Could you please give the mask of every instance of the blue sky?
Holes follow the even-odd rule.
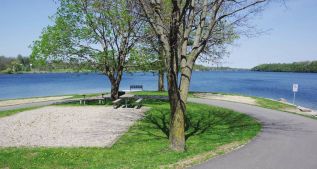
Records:
[[[287,62],[310,60],[317,60],[317,0],[286,0],[286,7],[280,3],[273,3],[266,8],[263,13],[255,17],[252,23],[260,30],[269,30],[262,34],[256,37],[248,38],[243,37],[235,42],[234,46],[230,47],[230,55],[223,60],[223,65],[234,67],[249,68],[262,63]],[[11,56],[15,56],[19,54],[25,55],[29,55],[31,51],[28,46],[36,39],[40,36],[42,29],[46,26],[52,23],[48,17],[54,14],[57,7],[53,0],[0,0],[0,55]]]

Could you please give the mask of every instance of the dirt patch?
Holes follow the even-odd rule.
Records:
[[[317,112],[312,110],[308,112],[302,111],[297,108],[286,108],[282,110],[284,111],[294,113],[307,116],[317,116]]]
[[[109,147],[137,120],[143,117],[143,113],[148,108],[136,109],[123,108],[115,109],[111,107],[97,106],[82,106],[78,107],[72,106],[50,106],[33,110],[25,111],[18,114],[0,119],[0,147],[20,147],[18,146],[34,147]]]
[[[194,95],[197,97],[206,99],[221,100],[235,102],[249,104],[253,105],[257,105],[256,100],[256,99],[249,97],[244,96],[228,95],[217,94],[209,93],[199,93]]]

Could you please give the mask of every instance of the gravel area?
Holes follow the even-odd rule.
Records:
[[[49,106],[41,108],[22,112],[15,115],[2,118],[0,118],[0,147],[70,147],[109,147],[137,120],[143,117],[143,112],[145,112],[147,108],[135,109],[124,108],[114,109],[112,107],[94,106],[82,106],[78,107],[74,106]]]

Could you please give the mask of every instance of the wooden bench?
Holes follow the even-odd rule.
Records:
[[[112,102],[113,104],[113,108],[115,109],[119,107],[120,107],[122,100],[123,99],[118,99]]]
[[[130,85],[130,91],[143,91],[143,85]]]
[[[144,99],[140,98],[139,99],[135,101],[135,106],[136,108],[140,108],[142,105],[142,100]]]

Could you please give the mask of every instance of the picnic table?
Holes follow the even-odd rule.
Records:
[[[133,99],[131,98],[135,98],[133,97],[136,95],[127,93],[121,96],[119,97],[123,99],[124,99],[125,103],[125,108],[129,107],[128,106],[128,100]]]
[[[98,100],[100,105],[101,104],[104,102],[104,104],[107,98],[111,98],[111,95],[110,94],[106,94],[102,93],[100,96],[90,97],[86,98],[88,97],[84,94],[82,96],[84,97],[78,101],[80,101],[80,104],[84,104],[85,106],[86,102],[87,101],[91,101]]]

